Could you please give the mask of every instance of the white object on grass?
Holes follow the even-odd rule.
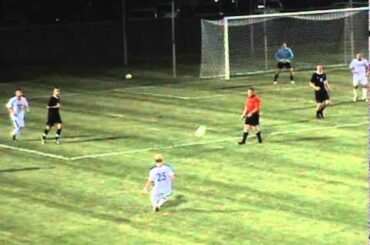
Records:
[[[195,136],[198,137],[202,137],[206,134],[207,128],[206,126],[202,125],[200,126],[199,126],[195,133]]]

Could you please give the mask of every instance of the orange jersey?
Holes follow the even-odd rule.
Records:
[[[247,98],[245,104],[245,108],[248,114],[249,113],[253,111],[256,110],[256,112],[260,112],[261,108],[261,101],[259,97],[255,95],[253,97],[249,98]]]

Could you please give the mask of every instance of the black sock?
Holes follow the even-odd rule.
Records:
[[[325,105],[324,105],[320,107],[318,111],[317,111],[320,116],[323,117],[323,112],[327,106]]]
[[[259,143],[262,143],[263,142],[260,130],[259,132],[256,133],[257,138]]]
[[[275,74],[274,79],[275,82],[278,80],[279,74]]]
[[[62,131],[62,129],[58,129],[57,128],[56,137],[54,138],[59,139]]]
[[[45,139],[49,132],[49,130],[47,129],[44,130],[43,139]]]
[[[294,81],[294,76],[292,74],[290,77],[291,82],[292,81]]]
[[[243,137],[242,142],[245,143],[248,137],[248,132],[244,132],[243,135]]]
[[[328,106],[324,106],[324,107],[319,110],[319,111],[321,118],[324,118],[324,113],[323,112],[326,108]]]

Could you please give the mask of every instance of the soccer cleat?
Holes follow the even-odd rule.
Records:
[[[316,118],[318,119],[322,119],[322,115],[321,112],[316,112]]]
[[[244,141],[239,141],[238,143],[239,145],[243,145],[247,143]]]
[[[41,137],[41,144],[43,144],[44,146],[45,142],[45,138],[43,137]]]
[[[274,81],[273,84],[276,85],[278,84],[277,81]]]
[[[16,135],[12,135],[12,140],[15,141],[17,140]]]
[[[293,80],[291,80],[291,84],[295,84],[295,81]]]
[[[322,111],[321,110],[320,115],[321,119],[324,119],[325,117]]]
[[[357,100],[357,96],[354,96],[353,98],[353,102],[356,102]]]
[[[366,102],[368,102],[368,98],[367,97],[363,97],[360,99]]]
[[[153,212],[159,212],[159,210],[160,210],[158,206],[154,207],[153,208]]]
[[[55,143],[58,145],[60,145],[61,144],[60,139],[55,139]]]

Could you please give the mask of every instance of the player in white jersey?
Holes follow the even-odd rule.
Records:
[[[25,126],[25,115],[26,111],[29,111],[29,105],[27,99],[23,96],[23,92],[21,89],[17,89],[15,93],[15,96],[10,99],[6,105],[7,108],[14,126],[14,130],[11,133],[13,141],[14,139],[15,141]]]
[[[166,202],[168,197],[172,194],[172,184],[175,177],[174,172],[170,165],[164,163],[163,155],[159,154],[155,154],[154,158],[156,166],[152,167],[149,173],[149,176],[144,188],[143,192],[147,194],[152,187],[151,196],[151,200],[153,211],[158,212],[162,205]]]
[[[368,87],[368,78],[369,64],[368,60],[367,60],[363,58],[361,53],[357,53],[359,54],[356,54],[356,58],[352,60],[349,67],[351,70],[353,74],[353,91],[354,95],[353,100],[354,102],[357,101],[358,96],[357,93],[357,89],[360,85],[362,88],[362,100],[368,101],[367,95]]]

